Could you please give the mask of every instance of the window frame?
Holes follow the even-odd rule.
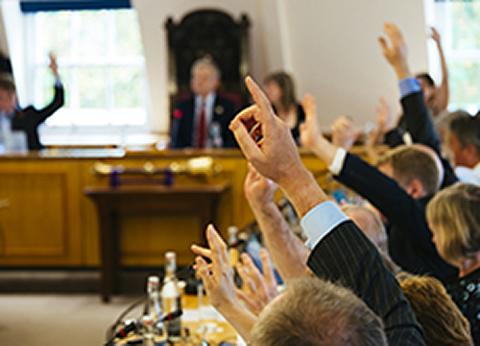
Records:
[[[65,108],[58,111],[78,115],[83,112],[96,111],[107,113],[115,112],[116,109],[123,112],[129,110],[133,112],[142,110],[145,120],[141,125],[132,123],[122,124],[113,124],[110,119],[105,125],[71,123],[67,125],[47,124],[41,127],[41,132],[44,137],[82,134],[82,136],[104,134],[110,136],[123,136],[132,134],[147,133],[151,131],[151,121],[149,109],[148,89],[145,58],[144,52],[139,56],[121,57],[114,59],[119,55],[114,52],[114,39],[112,29],[115,24],[114,16],[109,14],[116,10],[99,10],[107,16],[106,22],[109,36],[106,56],[99,58],[75,58],[75,51],[80,45],[75,38],[75,25],[81,25],[79,16],[75,15],[79,11],[72,11],[72,39],[70,40],[72,56],[69,60],[60,57],[58,62],[61,77],[64,70],[86,67],[102,68],[107,67],[134,67],[140,69],[142,76],[141,89],[142,87],[143,108],[114,108],[114,89],[111,76],[107,78],[108,88],[106,96],[106,102],[107,108],[79,108],[79,97],[78,83],[74,82],[69,85],[67,90],[73,98],[72,103],[73,108]],[[23,15],[23,25],[25,29],[25,70],[27,74],[27,80],[34,81],[26,84],[26,97],[29,104],[36,104],[40,96],[36,94],[38,80],[36,76],[39,70],[45,68],[48,64],[47,58],[41,51],[41,43],[37,44],[36,39],[39,34],[35,32],[41,24],[40,18],[36,15],[43,12],[27,13]],[[131,8],[122,10],[135,11],[135,9]],[[109,68],[106,73],[111,74],[112,72]],[[140,28],[137,21],[139,33]]]
[[[444,1],[446,2],[434,2],[432,8],[432,13],[430,17],[435,26],[440,33],[442,38],[442,45],[449,70],[449,75],[452,76],[452,65],[455,63],[473,60],[480,61],[480,47],[473,49],[456,49],[453,45],[453,24],[451,14],[457,2]],[[477,103],[463,104],[455,104],[450,97],[449,111],[455,111],[459,109],[465,109],[465,110],[475,114],[478,110],[480,106],[480,95]],[[433,45],[429,47],[430,56],[429,63],[430,69],[436,76],[440,70],[440,62],[437,57],[438,55],[437,48]],[[452,88],[452,84],[450,80],[450,88]]]

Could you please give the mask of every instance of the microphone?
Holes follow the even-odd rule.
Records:
[[[163,316],[161,320],[163,322],[165,321],[169,321],[179,317],[183,315],[183,311],[180,309],[173,312]]]
[[[133,332],[137,333],[140,329],[141,325],[137,320],[131,319],[133,320],[129,320],[125,321],[124,325],[117,330],[117,332],[103,345],[108,346],[113,345],[113,341],[118,338],[118,339],[122,339],[126,337],[129,333]]]

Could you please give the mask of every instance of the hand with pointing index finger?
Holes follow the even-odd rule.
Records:
[[[303,167],[295,142],[288,127],[280,118],[276,116],[269,101],[264,93],[251,77],[246,77],[246,83],[247,87],[256,104],[241,111],[230,124],[230,128],[233,132],[235,137],[248,161],[257,169],[260,174],[280,184],[290,179],[297,171]]]
[[[238,114],[231,123],[230,127],[244,155],[260,175],[273,181],[284,191],[294,206],[299,216],[303,216],[312,208],[320,202],[325,200],[326,196],[318,185],[313,176],[302,163],[298,150],[289,128],[274,112],[271,105],[266,96],[252,78],[246,77],[246,83],[247,87],[255,102],[253,106],[247,108]]]

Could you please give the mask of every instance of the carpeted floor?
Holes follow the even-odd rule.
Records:
[[[135,301],[136,297],[117,297],[109,304],[103,304],[97,294],[87,295],[35,295],[1,294],[0,299],[0,346],[103,346],[106,329],[128,305]]]

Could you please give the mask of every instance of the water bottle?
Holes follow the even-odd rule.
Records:
[[[143,346],[155,346],[155,338],[154,325],[154,321],[150,315],[145,315],[142,317],[143,335]]]
[[[162,317],[162,312],[160,298],[160,280],[158,276],[149,276],[147,280],[147,291],[148,299],[146,307],[146,314],[152,317],[154,324],[158,323]]]
[[[228,229],[228,249],[230,266],[235,267],[239,260],[239,251],[238,247],[239,243],[238,236],[238,228],[235,226],[230,226]]]
[[[164,315],[164,329],[168,342],[178,342],[181,338],[181,318],[179,313],[182,309],[181,304],[181,296],[177,278],[176,277],[176,256],[175,252],[167,252],[165,255],[165,276],[161,293],[162,306]]]

